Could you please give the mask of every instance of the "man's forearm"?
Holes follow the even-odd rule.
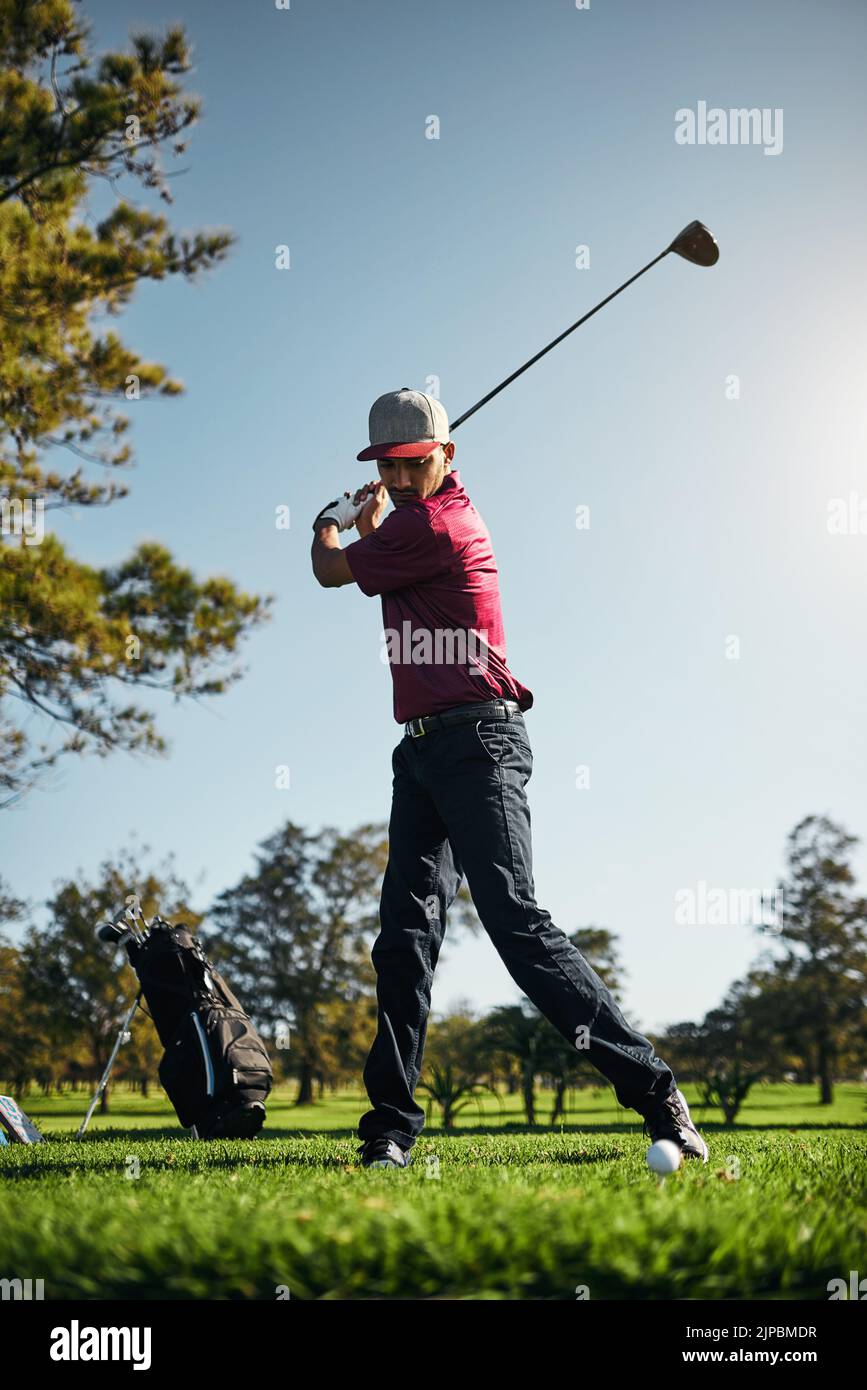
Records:
[[[311,553],[313,574],[322,587],[337,587],[354,582],[347,560],[339,542],[339,534],[336,524],[332,521],[324,521],[315,530]]]

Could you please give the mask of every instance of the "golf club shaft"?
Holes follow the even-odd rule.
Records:
[[[85,1116],[77,1132],[77,1138],[82,1137],[86,1131],[93,1113],[100,1098],[105,1089],[118,1052],[133,1016],[139,1004],[138,995],[130,1007],[123,1020],[110,1056]]]
[[[128,907],[126,913],[126,919],[129,923],[135,939],[140,946],[144,941],[144,935],[138,923],[136,915],[137,911],[144,919],[140,908],[132,907]]]
[[[669,253],[670,247],[666,249],[538,352],[450,425],[450,432],[452,432],[573,332]]]

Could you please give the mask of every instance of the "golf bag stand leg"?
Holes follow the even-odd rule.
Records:
[[[139,1006],[141,995],[140,990],[123,1020],[108,1061],[86,1114],[77,1133],[78,1139],[83,1136],[88,1126],[93,1113],[107,1085],[119,1049],[127,1033],[134,1014]]]

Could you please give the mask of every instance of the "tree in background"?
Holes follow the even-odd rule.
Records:
[[[556,1122],[565,1113],[565,1101],[568,1088],[581,1082],[599,1084],[599,1077],[584,1053],[559,1033],[528,1000],[516,1005],[497,1008],[485,1019],[482,1034],[484,1054],[494,1073],[508,1074],[508,1058],[517,1065],[527,1124],[536,1124],[536,1079],[543,1075],[551,1081],[555,1093],[551,1122]],[[616,1000],[620,1000],[624,975],[618,952],[616,935],[607,929],[590,925],[572,932],[569,938],[608,987]]]
[[[454,1011],[442,1020],[430,1022],[427,1032],[422,1074],[418,1089],[429,1097],[428,1111],[433,1104],[441,1110],[444,1130],[451,1131],[458,1114],[490,1088],[480,1077],[483,1066],[482,1043],[484,1028],[468,1011]]]
[[[699,1087],[703,1105],[720,1108],[727,1124],[733,1124],[751,1089],[759,1082],[783,1075],[791,1059],[785,1054],[779,1006],[783,1001],[774,979],[757,970],[731,986],[721,1005],[708,1013],[702,1023],[699,1035],[700,1052]]]
[[[702,1079],[704,1072],[704,1040],[701,1023],[690,1021],[683,1021],[667,1026],[655,1042],[656,1051],[664,1058],[680,1082],[697,1082]]]
[[[274,1063],[298,1081],[298,1103],[312,1101],[315,1088],[357,1082],[375,1029],[374,977],[368,949],[378,928],[379,890],[388,848],[382,827],[368,824],[345,836],[330,828],[314,836],[289,822],[259,846],[253,872],[220,896],[211,912],[209,949],[260,1026],[271,1030]],[[700,1085],[705,1105],[716,1106],[732,1124],[756,1081],[820,1077],[823,1056],[828,1070],[828,1101],[834,1074],[860,1078],[865,1062],[865,902],[853,890],[847,855],[855,840],[830,822],[809,817],[790,836],[790,877],[779,941],[788,949],[751,969],[699,1023],[683,1022],[668,1028],[657,1046],[680,1078]],[[19,1092],[33,1079],[45,1089],[98,1075],[135,987],[133,974],[93,936],[96,923],[117,913],[130,893],[138,893],[147,917],[155,912],[195,927],[202,919],[187,908],[187,891],[172,872],[143,872],[143,850],[102,866],[94,884],[62,883],[49,905],[53,921],[41,932],[30,926],[19,946],[0,937],[0,1077]],[[465,1006],[443,1023],[432,1022],[421,1087],[442,1110],[448,1127],[486,1080],[492,1089],[501,1077],[518,1080],[529,1124],[536,1124],[535,1088],[540,1077],[556,1091],[550,1124],[563,1116],[569,1086],[598,1079],[586,1059],[527,1003],[499,1008],[478,1023]],[[116,1072],[146,1089],[161,1049],[146,1017],[141,1017]],[[592,926],[571,936],[617,997],[622,979],[613,936]],[[0,881],[0,924],[28,928],[30,910]],[[472,916],[467,896],[458,903],[458,925]]]
[[[140,282],[178,276],[191,280],[223,259],[233,239],[225,231],[178,236],[160,215],[120,199],[98,220],[86,202],[96,179],[113,195],[124,177],[170,201],[162,160],[185,150],[185,133],[199,116],[199,102],[183,94],[181,80],[191,65],[183,29],[132,37],[130,51],[90,58],[87,31],[74,0],[0,0],[0,567],[0,806],[18,800],[64,753],[105,755],[117,749],[164,751],[152,715],[126,692],[157,688],[178,697],[218,694],[241,674],[232,663],[243,634],[265,618],[269,601],[243,594],[224,576],[198,581],[157,542],[142,543],[118,565],[97,569],[79,562],[51,533],[34,544],[33,508],[104,507],[127,495],[122,476],[131,463],[127,418],[115,407],[124,400],[175,395],[182,389],[161,364],[144,361],[112,331],[95,325],[98,314],[119,314]],[[47,738],[34,745],[30,733],[34,715]]]
[[[50,1058],[49,1037],[50,1018],[41,1010],[28,1009],[24,989],[22,952],[0,932],[0,1082],[9,1085],[14,1095],[23,1095],[30,1080],[38,1075],[44,1076],[47,1062]],[[14,897],[0,879],[0,927],[5,923],[24,925],[28,919],[28,904]]]
[[[252,1015],[273,1034],[284,1063],[298,1079],[297,1105],[312,1103],[315,1077],[324,1073],[328,1048],[329,1009],[338,1003],[353,1007],[372,997],[373,972],[369,956],[371,939],[377,931],[380,885],[388,853],[383,826],[365,825],[346,835],[328,827],[315,836],[289,822],[258,846],[253,871],[220,895],[208,914],[208,944],[216,965],[224,964],[228,975]],[[287,1024],[290,1030],[290,1048],[279,1046]]]
[[[370,990],[351,1000],[336,999],[321,1005],[318,1011],[319,1056],[316,1077],[320,1099],[326,1086],[333,1092],[342,1086],[357,1087],[376,1024],[376,1003],[373,995],[371,978],[368,983]],[[289,1046],[277,1052],[277,1057],[284,1059],[283,1071],[292,1076],[291,1038]]]
[[[826,817],[810,816],[799,822],[788,838],[788,878],[781,886],[777,940],[786,948],[781,956],[769,950],[743,980],[733,983],[721,1005],[708,1013],[701,1024],[686,1022],[667,1028],[659,1047],[679,1076],[699,1082],[705,1104],[720,1107],[728,1124],[733,1122],[750,1090],[760,1080],[776,1080],[800,1073],[804,1079],[819,1079],[821,1104],[832,1103],[834,1075],[857,1075],[865,1063],[865,979],[867,975],[867,900],[855,892],[849,855],[857,840]]]
[[[520,1004],[497,1007],[485,1018],[481,1032],[481,1055],[490,1057],[499,1054],[507,1054],[515,1060],[520,1072],[520,1087],[527,1125],[536,1124],[535,1097],[535,1085],[537,1076],[543,1069],[550,1044],[547,1034],[552,1025],[528,1002]]]
[[[45,929],[30,928],[21,950],[23,969],[22,982],[25,1012],[32,1007],[49,1013],[55,1031],[52,1041],[56,1057],[55,1076],[59,1073],[68,1051],[84,1043],[93,1078],[98,1078],[105,1067],[122,1018],[137,993],[139,987],[131,967],[110,948],[99,942],[94,933],[98,923],[116,917],[130,895],[137,894],[146,916],[150,917],[158,910],[177,923],[195,927],[201,918],[187,907],[188,891],[172,870],[144,872],[129,853],[117,861],[104,862],[94,885],[80,881],[61,883],[47,905],[52,919]],[[107,1086],[101,1101],[102,1114],[109,1110],[109,1090]]]
[[[585,957],[588,963],[605,983],[617,1003],[621,1005],[626,973],[619,952],[617,935],[608,929],[591,925],[576,930],[569,936],[570,940]]]
[[[832,1103],[834,1078],[839,1068],[859,1055],[863,1066],[864,1015],[867,999],[867,899],[855,892],[850,856],[858,840],[825,816],[809,816],[798,823],[788,837],[787,876],[782,885],[783,903],[780,943],[786,949],[783,958],[773,960],[773,970],[786,1002],[786,1038],[791,1051],[809,1060],[820,1086],[820,1104]]]
[[[752,1088],[760,1082],[778,1081],[789,1077],[799,1066],[797,1020],[810,1010],[806,996],[799,996],[798,984],[784,979],[773,969],[763,970],[757,967],[731,985],[721,1005],[707,1013],[701,1023],[683,1022],[665,1029],[658,1046],[680,1081],[692,1081],[698,1086],[702,1105],[722,1110],[726,1124],[733,1124]]]
[[[130,1037],[119,1053],[115,1070],[116,1079],[124,1081],[139,1089],[144,1098],[149,1097],[151,1082],[157,1078],[159,1065],[164,1050],[150,1016],[140,1008],[136,1013],[130,1031]]]
[[[20,951],[0,934],[0,1089],[8,1085],[16,1096],[23,1094],[28,1081],[35,1073],[38,1063],[38,1039],[33,1036],[25,1008],[22,981],[23,970]]]
[[[555,1092],[550,1122],[555,1123],[565,1114],[567,1090],[582,1083],[598,1086],[602,1079],[589,1062],[585,1052],[578,1049],[549,1024],[549,1034],[542,1061],[545,1074],[550,1077]],[[575,931],[569,938],[606,985],[617,1003],[621,1005],[626,973],[619,955],[616,935],[606,928],[589,925]]]
[[[0,877],[0,928],[5,923],[15,923],[23,920],[27,910],[27,906],[23,901],[16,898],[8,888],[4,881]]]

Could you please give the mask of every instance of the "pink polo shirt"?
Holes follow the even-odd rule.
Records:
[[[408,501],[392,511],[374,532],[344,548],[347,562],[358,587],[368,596],[381,595],[384,636],[383,659],[389,661],[393,682],[395,720],[401,722],[463,704],[505,697],[517,701],[523,711],[533,706],[533,693],[516,680],[508,669],[496,562],[489,532],[461,484],[459,472],[452,470],[432,497]]]

